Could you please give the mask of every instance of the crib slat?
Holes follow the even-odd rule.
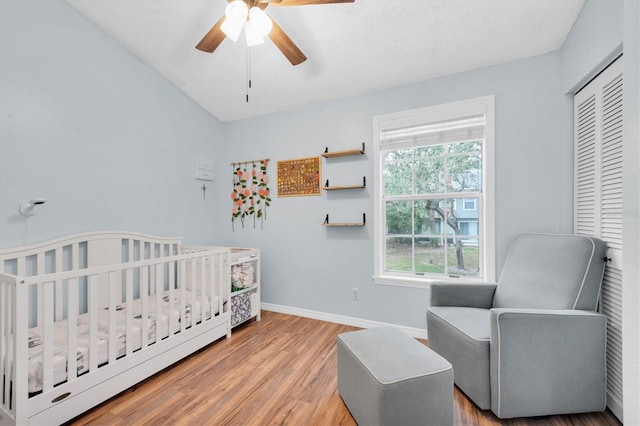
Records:
[[[194,324],[195,318],[195,309],[196,303],[195,305],[196,284],[197,280],[196,273],[196,258],[191,258],[193,259],[189,259],[188,266],[190,270],[188,275],[189,279],[188,285],[191,292],[191,326],[196,325]]]
[[[149,267],[145,266],[140,269],[140,295],[142,304],[141,325],[141,347],[143,348],[147,347],[149,343],[148,339],[149,333],[149,280]]]
[[[127,356],[132,354],[134,349],[133,334],[133,269],[126,269],[125,279],[126,295],[125,293],[126,308],[125,312],[126,316],[126,354]]]
[[[185,313],[186,299],[186,261],[183,259],[179,261],[179,277],[180,299],[179,308],[181,313]],[[186,326],[186,319],[182,319],[180,326],[180,330],[184,333]]]
[[[174,315],[175,311],[175,298],[174,300],[175,292],[175,279],[174,281],[175,273],[175,262],[169,262],[167,266],[168,266],[168,278],[169,292],[168,313],[167,313],[169,321],[168,322],[168,337],[172,339],[176,326],[176,316]],[[184,311],[179,314],[184,322]]]
[[[218,307],[217,305],[218,312],[222,313],[221,305],[220,303],[222,300],[222,295],[218,293],[215,282],[216,283],[220,282],[220,276],[219,272],[220,266],[220,254],[215,254],[211,260],[211,279],[206,281],[209,288],[209,294],[211,298],[211,318],[215,317],[216,306],[214,306],[215,300],[216,295],[218,295]]]
[[[155,268],[155,286],[156,316],[156,335],[155,342],[158,344],[162,337],[161,325],[162,321],[162,288],[163,284],[162,279],[162,264],[156,264],[154,270]]]
[[[9,294],[10,287],[9,283],[0,278],[0,306],[4,307],[0,313],[0,377],[4,378],[0,394],[0,405],[8,412],[9,385],[13,378],[8,376],[9,372],[8,367],[9,355],[8,346],[12,337],[10,331],[10,320],[12,313],[12,306]]]
[[[108,290],[109,295],[108,316],[108,335],[109,337],[108,342],[109,354],[108,361],[110,365],[116,361],[118,344],[116,336],[116,315],[117,297],[120,292],[117,288],[120,284],[120,280],[117,279],[117,275],[121,273],[118,271],[117,273],[113,272],[108,273]]]
[[[40,283],[36,286],[37,312],[37,324],[42,326],[43,322],[43,290],[42,283]],[[36,255],[36,271],[35,275],[44,274],[44,253],[40,253]]]
[[[216,290],[214,294],[218,296],[218,310],[219,314],[223,314],[223,306],[224,294],[219,291],[219,283],[223,282],[224,275],[223,274],[224,270],[224,266],[222,263],[223,258],[219,253],[216,257],[216,271],[217,277],[214,281],[216,282],[211,284],[212,288]]]
[[[216,302],[215,298],[217,294],[216,287],[215,283],[217,283],[219,279],[218,271],[219,269],[219,263],[220,255],[216,254],[212,256],[210,272],[211,279],[207,283],[209,290],[210,299],[211,315],[212,320],[215,316],[215,312],[219,307],[219,302],[222,297],[218,297],[218,302]]]
[[[76,278],[68,279],[67,285],[68,291],[68,310],[67,314],[68,326],[68,335],[67,339],[68,343],[68,353],[67,357],[68,373],[67,381],[70,382],[77,378],[77,361],[78,357],[77,336],[78,299],[78,281]]]
[[[9,285],[7,288],[7,294],[8,302],[6,312],[7,312],[6,335],[8,339],[6,349],[7,353],[5,361],[5,371],[14,382],[19,370],[17,367],[15,372],[10,372],[10,367],[16,359],[17,353],[17,349],[16,342],[19,336],[16,334],[15,339],[11,337],[12,331],[12,325],[17,327],[17,324],[11,324],[12,318],[16,318],[17,293],[15,285]],[[4,389],[7,406],[11,406],[15,408],[15,392],[12,399],[10,394],[11,385],[10,381],[6,379]]]
[[[225,257],[221,256],[220,260],[219,269],[219,274],[218,287],[219,301],[220,313],[223,313],[224,306],[224,302],[227,301],[227,309],[230,309],[230,297],[229,292],[231,291],[230,282],[230,271],[227,266],[229,261],[229,253],[227,253]],[[230,328],[227,336],[230,337]]]
[[[220,254],[215,254],[212,259],[211,274],[211,279],[208,283],[209,288],[209,292],[211,299],[210,303],[211,305],[211,316],[212,320],[215,315],[216,310],[221,313],[221,311],[219,308],[222,297],[217,290],[217,283],[219,282],[220,278],[219,272],[220,268],[219,262],[220,260]],[[218,301],[215,300],[216,296],[218,296]]]
[[[44,284],[42,293],[43,299],[42,303],[43,307],[43,387],[43,393],[53,388],[53,364],[54,342],[53,326],[54,318],[54,282],[46,282]]]
[[[15,333],[11,349],[13,365],[15,370],[12,375],[13,381],[13,389],[11,405],[16,416],[16,420],[18,424],[26,422],[26,416],[20,414],[20,410],[26,407],[28,399],[28,384],[27,380],[17,380],[18,377],[22,378],[27,377],[28,371],[28,326],[29,310],[19,308],[27,305],[29,297],[28,290],[28,286],[18,281],[17,286],[12,286],[12,290],[11,303],[13,307],[12,317],[15,318]]]
[[[207,317],[207,308],[206,304],[207,298],[207,262],[213,263],[213,259],[208,259],[204,256],[200,262],[200,319],[204,325],[204,323]],[[213,302],[213,298],[211,298],[211,302]],[[195,291],[194,293],[194,300],[195,298]],[[195,304],[191,305],[195,307]]]
[[[6,282],[0,277],[0,304],[3,308],[0,312],[0,377],[4,377],[4,363],[6,355],[6,338],[8,337],[8,333],[6,332],[7,322],[7,312],[10,308],[7,298],[6,294],[8,286]],[[1,404],[1,398],[0,401]]]
[[[63,319],[64,311],[64,287],[65,285],[63,281],[56,282],[55,291],[56,302],[55,305],[55,320],[58,321]],[[62,248],[58,248],[54,250],[55,256],[55,268],[54,272],[62,272],[63,268],[63,252]]]
[[[154,266],[150,266],[149,274],[150,274],[149,280],[150,284],[150,294],[153,295],[156,293],[156,284],[155,286],[156,280],[156,269],[158,269]],[[151,245],[150,252],[150,259],[153,259],[153,245]]]
[[[196,311],[195,312],[196,304],[196,293],[198,290],[198,268],[197,270],[198,264],[198,259],[194,258],[189,263],[191,266],[191,281],[189,284],[189,288],[191,291],[191,325],[193,326],[195,325]]]
[[[98,351],[97,347],[98,339],[98,291],[97,286],[99,281],[97,275],[92,275],[88,277],[87,289],[88,297],[87,309],[88,307],[90,325],[89,326],[89,367],[90,371],[95,371],[98,367]]]

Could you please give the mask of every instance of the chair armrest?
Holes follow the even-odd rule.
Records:
[[[471,307],[488,309],[491,308],[493,299],[497,284],[493,283],[449,283],[438,282],[430,284],[430,306],[448,306]]]
[[[493,308],[490,314],[490,347],[491,409],[499,418],[527,417],[572,412],[584,412],[603,411],[606,406],[606,317],[593,311]]]

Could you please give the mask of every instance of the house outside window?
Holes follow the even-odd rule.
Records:
[[[482,281],[495,280],[493,176],[494,161],[493,146],[494,98],[490,96],[415,110],[375,117],[374,172],[374,278],[378,283],[423,286],[434,280],[457,280],[461,277]]]

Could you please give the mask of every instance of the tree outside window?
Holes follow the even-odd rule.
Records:
[[[471,200],[477,203],[477,196],[481,193],[482,140],[469,141],[388,151],[384,153],[382,171],[384,186],[386,226],[386,247],[385,268],[389,271],[475,276],[479,275],[478,211],[466,212],[463,206]]]

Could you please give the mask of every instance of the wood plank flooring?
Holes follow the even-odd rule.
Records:
[[[230,339],[220,340],[76,418],[67,425],[327,425],[356,425],[337,392],[336,336],[357,328],[348,326],[278,313],[263,311],[261,322],[252,321],[235,329]],[[480,410],[456,388],[454,396],[455,425],[520,425],[551,426],[576,425],[621,425],[610,412],[501,421],[490,412]]]

